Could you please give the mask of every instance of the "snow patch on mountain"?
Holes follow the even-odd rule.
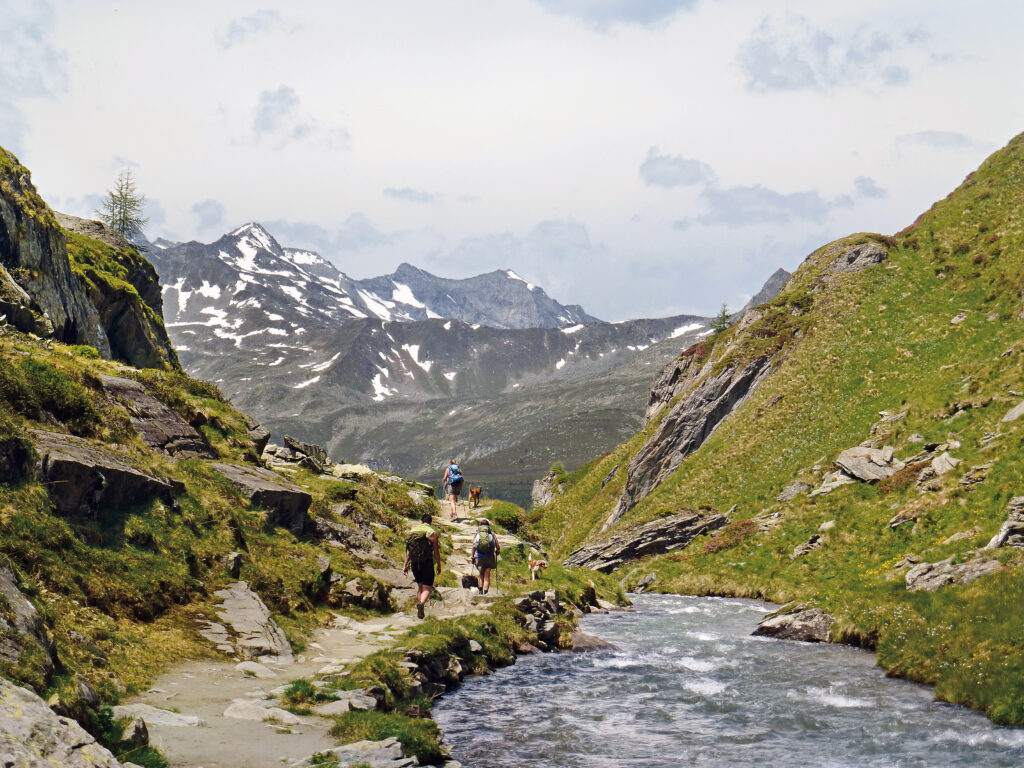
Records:
[[[506,270],[507,276],[512,279],[526,284],[528,290],[533,291],[535,290],[536,286],[518,275],[514,271],[510,270]]]
[[[678,338],[678,337],[704,327],[702,323],[691,323],[679,327],[673,330],[669,337],[670,338]]]

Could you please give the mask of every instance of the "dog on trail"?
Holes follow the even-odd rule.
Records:
[[[548,561],[541,559],[534,559],[531,553],[528,560],[528,565],[532,576],[531,580],[535,580],[540,577],[542,577],[544,568],[548,567]]]
[[[470,489],[469,494],[469,500],[473,508],[479,507],[482,490],[482,487],[476,487]]]
[[[479,588],[478,576],[473,575],[463,575],[461,581],[463,589],[468,589]]]

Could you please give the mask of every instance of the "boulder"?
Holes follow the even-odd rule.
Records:
[[[76,517],[103,517],[103,510],[144,502],[157,496],[174,507],[174,494],[178,487],[173,483],[153,476],[131,466],[122,458],[84,439],[68,435],[40,430],[29,430],[40,458],[39,472],[45,482],[57,512],[62,515]]]
[[[572,643],[571,650],[574,652],[586,652],[599,650],[614,649],[618,648],[613,644],[603,639],[589,634],[577,631],[572,633],[571,637]]]
[[[984,549],[992,549],[1008,547],[1024,548],[1024,496],[1019,496],[1011,499],[1008,504],[1008,516],[997,534],[990,540]]]
[[[368,577],[351,579],[343,584],[339,581],[332,583],[327,603],[336,607],[351,607],[356,606],[375,611],[388,610],[392,608],[390,595],[391,587],[376,579]]]
[[[52,672],[57,659],[55,647],[48,634],[44,622],[35,607],[20,590],[13,571],[4,560],[0,558],[0,663],[24,674],[26,679],[33,678],[35,683],[45,683]]]
[[[835,619],[818,608],[799,607],[799,609],[784,613],[775,613],[762,620],[752,634],[780,639],[808,642],[829,642],[831,628]]]
[[[254,449],[257,455],[262,455],[269,441],[271,434],[268,430],[257,423],[247,423],[247,435],[253,443]]]
[[[34,693],[0,677],[0,765],[21,768],[47,768],[51,766],[66,768],[122,768],[122,764],[75,721],[55,714],[47,704]]]
[[[787,485],[777,497],[777,502],[787,502],[792,500],[802,493],[811,490],[812,486],[801,481],[793,481]]]
[[[937,563],[923,562],[908,570],[905,575],[906,587],[908,591],[933,591],[950,584],[968,584],[982,577],[1000,571],[1002,567],[998,560],[984,558],[976,555],[965,562],[955,564],[953,556]]]
[[[162,709],[146,704],[137,703],[112,707],[114,719],[131,718],[143,718],[149,726],[168,727],[202,727],[207,724],[198,716],[180,713]]]
[[[1024,401],[1015,406],[1005,414],[1001,420],[1002,423],[1009,423],[1015,421],[1023,416],[1024,416]]]
[[[885,261],[888,256],[888,249],[878,242],[872,241],[847,248],[830,263],[827,268],[827,276],[834,276],[862,271]]]
[[[960,485],[965,488],[970,489],[983,482],[994,465],[994,462],[988,462],[983,464],[973,466],[968,470],[964,474],[960,481]]]
[[[864,482],[873,483],[889,477],[905,467],[904,463],[894,458],[891,449],[856,446],[840,453],[835,463],[837,467],[851,477]]]
[[[322,447],[318,445],[297,440],[289,435],[285,434],[283,440],[286,448],[290,449],[293,454],[300,454],[313,460],[319,465],[325,467],[331,463],[326,450]]]
[[[854,478],[840,470],[825,475],[821,486],[813,490],[809,493],[809,497],[815,497],[828,494],[842,486],[855,483]]]
[[[369,711],[377,709],[378,701],[375,697],[355,691],[339,691],[335,693],[339,699],[314,706],[313,711],[324,716],[341,715],[350,710]]]
[[[391,737],[380,741],[360,741],[321,751],[305,759],[291,763],[290,768],[311,768],[318,765],[328,765],[346,768],[357,765],[369,768],[406,768],[419,765],[419,761],[414,757],[406,758],[401,744],[397,738]]]
[[[216,453],[196,430],[181,415],[149,393],[141,383],[134,380],[104,375],[101,380],[105,392],[128,410],[132,424],[144,442],[149,446],[179,458],[197,457],[206,459],[218,457]]]
[[[813,534],[808,541],[797,546],[791,554],[789,559],[796,559],[809,553],[819,548],[823,545],[821,534]]]
[[[951,456],[948,452],[944,452],[931,460],[931,467],[934,471],[936,476],[941,476],[953,470],[960,464],[961,460]]]
[[[128,744],[133,749],[145,747],[149,745],[149,735],[148,728],[145,721],[142,717],[136,717],[124,728],[121,738],[121,742]]]
[[[311,495],[295,485],[283,479],[274,472],[258,467],[235,465],[215,462],[210,465],[225,476],[252,504],[266,508],[269,512],[269,522],[283,526],[300,535],[312,525],[307,513],[312,500]]]
[[[686,511],[669,517],[656,520],[615,534],[604,540],[587,545],[573,552],[563,561],[566,566],[584,567],[608,573],[629,560],[650,555],[662,554],[685,547],[697,536],[724,526],[728,523],[728,517],[719,513],[704,513]]]
[[[246,660],[267,656],[274,657],[281,662],[292,662],[292,651],[288,639],[271,617],[269,610],[261,598],[244,582],[236,582],[213,594],[222,601],[216,610],[222,624],[230,630],[238,656]]]

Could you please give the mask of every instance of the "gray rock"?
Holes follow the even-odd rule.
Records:
[[[378,741],[362,741],[348,744],[322,751],[303,760],[291,763],[291,768],[308,768],[323,764],[323,760],[335,760],[338,768],[348,768],[355,765],[364,765],[370,768],[405,768],[418,765],[416,758],[405,758],[402,747],[395,737]]]
[[[292,661],[292,650],[285,634],[272,619],[269,610],[259,596],[249,588],[245,582],[236,582],[213,594],[222,601],[216,610],[222,623],[231,630],[238,655],[247,660],[265,656],[277,657],[277,661],[288,662]]]
[[[616,523],[625,513],[657,487],[665,478],[678,468],[686,457],[698,449],[722,421],[753,393],[764,379],[771,373],[774,356],[764,356],[751,361],[740,367],[730,366],[715,376],[708,375],[664,417],[654,434],[635,455],[628,465],[626,485],[617,505],[605,521],[602,530],[606,530]]]
[[[777,497],[777,502],[787,502],[792,500],[802,493],[811,490],[812,486],[806,483],[799,481],[793,481],[787,485]]]
[[[994,549],[1004,547],[1011,547],[1024,548],[1024,496],[1019,496],[1011,499],[1008,504],[1008,516],[997,534],[990,540],[984,549]]]
[[[953,470],[960,464],[961,460],[951,456],[948,452],[944,452],[932,459],[931,467],[934,471],[936,476],[941,476]]]
[[[856,446],[842,452],[836,460],[836,465],[848,475],[864,482],[872,483],[889,477],[905,467],[904,463],[893,458],[891,447],[888,450],[861,446]]]
[[[295,454],[300,454],[310,458],[322,466],[328,466],[330,462],[327,452],[324,448],[318,445],[297,440],[286,433],[283,439],[286,448],[290,449]]]
[[[483,647],[478,641],[471,639],[469,643],[470,650],[475,653],[480,653],[483,649]]]
[[[831,628],[834,622],[834,618],[817,608],[803,608],[792,612],[772,614],[761,621],[752,634],[780,639],[810,642],[829,642]]]
[[[598,650],[613,649],[618,648],[613,644],[603,639],[589,634],[577,631],[572,633],[571,637],[572,641],[572,645],[571,650],[575,652],[586,652]]]
[[[135,380],[103,375],[100,379],[107,394],[125,406],[130,415],[133,426],[147,445],[179,458],[195,457],[204,458],[216,458],[217,454],[206,442],[200,434],[174,410],[149,393],[141,383]]]
[[[813,534],[808,541],[797,546],[791,554],[789,559],[796,559],[809,553],[823,546],[821,534]]]
[[[268,443],[271,436],[271,432],[257,423],[247,423],[247,435],[253,443],[254,449],[257,455],[262,455]]]
[[[148,728],[145,721],[142,717],[136,717],[124,729],[122,733],[121,741],[126,743],[133,748],[141,748],[149,745],[149,735]]]
[[[237,552],[231,552],[224,556],[223,561],[231,577],[237,579],[239,577],[243,563],[243,553]]]
[[[149,726],[170,727],[202,727],[207,724],[198,716],[169,711],[148,705],[139,703],[113,707],[113,715],[115,719],[130,718],[143,718]]]
[[[336,701],[326,702],[313,708],[316,713],[325,716],[339,715],[351,710],[368,711],[375,710],[378,706],[378,701],[375,697],[355,691],[339,691],[335,694],[339,697]]]
[[[828,473],[823,479],[822,485],[810,492],[808,497],[815,497],[828,494],[840,487],[857,482],[850,476],[841,470],[836,472]]]
[[[1001,422],[1003,423],[1009,423],[1015,421],[1023,416],[1024,416],[1024,401],[1015,406],[1002,417]]]
[[[835,520],[830,520],[825,522],[824,522],[819,526],[818,531],[822,533],[828,532],[834,528],[836,524]]]
[[[833,260],[827,267],[827,273],[832,276],[857,272],[861,271],[881,263],[888,258],[888,250],[883,245],[877,242],[872,241],[867,243],[860,244],[846,249]]]
[[[718,513],[702,514],[690,510],[617,533],[603,540],[585,546],[575,551],[565,559],[564,565],[589,568],[608,573],[629,560],[649,555],[662,554],[685,547],[697,536],[714,530],[728,524],[728,517]]]
[[[73,720],[56,715],[44,701],[32,692],[0,677],[0,764],[14,768],[52,768],[57,765],[66,768],[123,768],[108,750],[96,743],[95,739]]]
[[[103,518],[105,510],[138,503],[156,496],[173,506],[176,486],[131,466],[123,459],[88,441],[74,436],[40,430],[30,430],[30,435],[36,446],[40,459],[39,471],[46,484],[56,510],[61,516]]]
[[[965,488],[970,489],[983,482],[994,465],[994,462],[988,462],[983,464],[973,466],[968,470],[964,474],[960,481],[960,485]]]
[[[31,654],[26,658],[38,659],[39,671],[44,680],[48,680],[57,659],[55,648],[47,632],[44,622],[35,607],[20,590],[13,572],[4,559],[0,558],[0,661],[5,662],[16,669],[21,663],[22,654],[29,648],[39,649],[43,653]]]
[[[953,556],[937,563],[923,562],[908,570],[905,575],[906,587],[908,591],[933,591],[950,584],[968,584],[982,577],[996,572],[1002,569],[1002,565],[996,559],[987,559],[976,555],[965,562],[953,564]]]
[[[233,666],[238,671],[249,676],[259,679],[272,679],[278,677],[277,673],[268,667],[256,661],[244,661]]]
[[[269,521],[287,528],[295,533],[302,533],[311,527],[311,522],[307,514],[312,498],[310,494],[271,471],[262,468],[221,463],[214,462],[210,465],[226,477],[252,504],[266,508],[269,513]]]

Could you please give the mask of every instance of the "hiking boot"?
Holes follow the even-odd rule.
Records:
[[[418,602],[417,607],[417,615],[420,620],[425,619],[424,605],[422,602]]]

